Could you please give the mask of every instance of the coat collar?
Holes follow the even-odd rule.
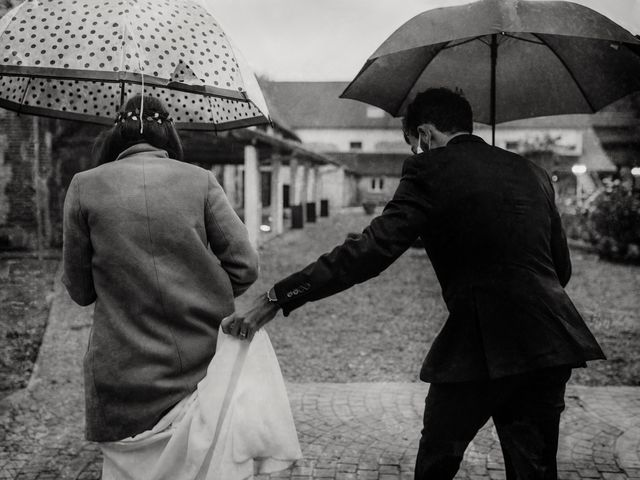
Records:
[[[447,144],[446,146],[461,143],[471,142],[480,143],[486,143],[481,137],[471,134],[463,134],[452,138]]]
[[[162,158],[169,158],[167,151],[153,146],[151,144],[144,142],[130,146],[119,154],[116,160],[120,160],[126,157],[142,154],[155,157]]]

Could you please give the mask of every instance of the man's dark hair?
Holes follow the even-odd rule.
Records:
[[[169,118],[169,113],[163,102],[159,99],[148,95],[144,95],[143,116],[143,133],[140,133],[140,123],[139,114],[141,105],[142,95],[138,94],[129,99],[119,112],[118,121],[113,127],[97,137],[93,147],[93,154],[97,159],[98,165],[114,161],[122,151],[138,143],[146,142],[157,148],[166,150],[170,158],[183,162],[184,157],[182,143],[173,122]]]
[[[430,88],[417,95],[408,107],[404,123],[408,131],[417,132],[418,126],[427,123],[433,124],[439,131],[449,133],[466,132],[473,133],[473,116],[470,104],[462,94],[445,88]]]

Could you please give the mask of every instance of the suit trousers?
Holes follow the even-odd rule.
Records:
[[[507,480],[557,480],[556,458],[558,443],[560,416],[565,407],[564,398],[566,384],[571,375],[571,367],[554,367],[488,381],[431,384],[425,403],[424,424],[417,457],[415,473],[415,480],[452,480],[459,469],[466,448],[480,429],[492,418],[498,435],[503,453]]]

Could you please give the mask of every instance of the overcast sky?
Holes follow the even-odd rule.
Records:
[[[205,0],[213,14],[257,73],[265,75],[274,80],[350,80],[356,75],[366,60],[391,33],[405,22],[422,11],[441,6],[469,3],[469,0]],[[640,0],[573,0],[600,11],[636,34],[640,34]]]

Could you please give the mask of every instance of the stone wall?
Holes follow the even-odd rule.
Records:
[[[72,176],[77,172],[94,166],[91,156],[91,146],[101,127],[23,115],[0,109],[0,249],[30,249],[60,247],[62,240],[62,209],[67,187]]]

